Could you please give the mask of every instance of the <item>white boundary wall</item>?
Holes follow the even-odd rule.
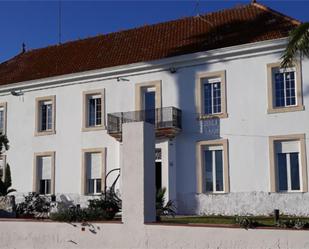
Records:
[[[161,248],[176,249],[204,249],[208,248],[223,249],[267,249],[271,248],[290,249],[305,249],[309,248],[309,231],[273,230],[267,230],[261,229],[249,230],[233,228],[219,228],[199,227],[177,226],[151,225],[136,225],[132,226],[128,224],[92,224],[82,231],[80,224],[55,223],[53,222],[26,222],[0,221],[0,249],[10,249],[14,248],[23,249],[37,249],[76,248],[84,249],[99,248],[113,249],[114,248],[137,248],[146,249],[150,248],[163,249]]]

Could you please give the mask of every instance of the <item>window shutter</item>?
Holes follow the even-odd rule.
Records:
[[[97,152],[95,153],[87,153],[87,178],[90,179],[100,179],[102,178],[101,173],[101,167],[102,157],[101,153],[97,153]]]
[[[300,145],[299,141],[279,141],[281,142],[276,142],[275,147],[276,145],[276,153],[287,153],[300,152]]]
[[[52,158],[49,156],[43,156],[38,158],[38,168],[40,179],[51,179],[51,170]]]

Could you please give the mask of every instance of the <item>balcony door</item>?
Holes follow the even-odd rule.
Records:
[[[153,124],[155,124],[155,117],[156,99],[156,92],[154,87],[150,87],[152,88],[146,88],[142,91],[143,97],[143,106],[145,121],[146,122]]]

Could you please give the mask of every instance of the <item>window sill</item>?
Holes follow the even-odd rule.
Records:
[[[223,195],[231,193],[229,192],[201,192],[196,194],[203,195],[209,195],[207,196],[214,195]]]
[[[199,120],[215,119],[218,118],[227,118],[228,116],[228,114],[226,113],[223,113],[219,114],[210,114],[212,115],[199,114],[197,118]]]
[[[104,125],[100,126],[90,127],[84,127],[82,128],[82,132],[94,131],[105,130],[106,130],[106,126],[102,126]]]
[[[36,131],[34,135],[37,136],[41,136],[52,135],[56,134],[56,131],[54,130],[50,130],[52,131],[45,131],[39,132],[41,131]]]
[[[293,112],[297,111],[301,111],[305,110],[305,106],[301,105],[301,106],[284,107],[276,108],[272,108],[267,110],[268,115],[269,114],[278,113]]]

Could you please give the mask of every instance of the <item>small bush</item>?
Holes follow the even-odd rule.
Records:
[[[248,217],[236,217],[235,222],[236,224],[240,225],[241,228],[249,229],[250,227],[251,229],[257,227],[259,223],[254,220]]]
[[[45,196],[42,196],[37,193],[33,192],[30,192],[27,196],[24,196],[25,200],[17,205],[17,206],[16,210],[17,216],[34,216],[38,214],[43,214],[47,217],[50,210],[51,203],[49,198]]]

